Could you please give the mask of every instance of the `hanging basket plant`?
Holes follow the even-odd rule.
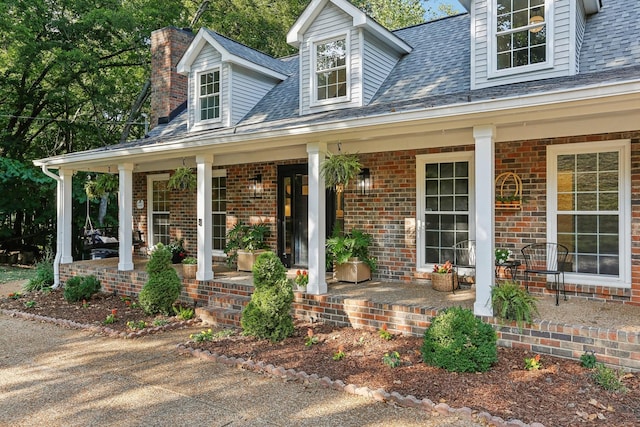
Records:
[[[175,170],[173,175],[169,179],[167,186],[170,190],[182,190],[182,191],[195,189],[197,185],[196,175],[194,174],[193,169],[186,167],[180,167]]]
[[[104,195],[117,192],[119,187],[119,179],[117,175],[107,173],[98,175],[95,180],[88,180],[85,184],[85,191],[89,199],[101,199]]]
[[[362,166],[356,154],[329,154],[327,158],[321,166],[321,174],[323,175],[325,182],[325,186],[328,188],[336,188],[337,192],[341,192],[351,179],[356,178],[361,171]]]

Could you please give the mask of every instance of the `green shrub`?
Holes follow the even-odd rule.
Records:
[[[538,314],[536,303],[536,299],[523,289],[518,282],[510,281],[505,281],[491,288],[491,298],[494,314],[498,317],[510,320],[515,320],[520,327],[524,322],[531,323],[533,314]]]
[[[172,266],[172,256],[171,251],[162,244],[158,244],[152,254],[146,268],[149,278],[143,287],[138,297],[140,305],[147,314],[151,314],[162,313],[168,316],[172,310],[173,305],[180,295],[182,283],[176,271]]]
[[[36,264],[35,276],[26,283],[23,288],[25,292],[41,291],[46,288],[50,288],[54,283],[53,255],[49,251],[44,258]]]
[[[280,341],[293,334],[294,329],[293,320],[290,314],[293,300],[293,294],[291,282],[286,277],[286,269],[274,252],[266,252],[257,258],[253,268],[253,276],[255,289],[250,301],[243,311],[241,322],[244,334],[270,340],[274,342]]]
[[[614,369],[610,368],[606,366],[602,363],[599,362],[595,364],[595,368],[593,374],[593,378],[596,383],[597,384],[606,390],[616,392],[625,392],[626,388],[623,383],[621,379],[621,375]]]
[[[487,371],[497,360],[497,335],[491,326],[475,317],[472,311],[458,307],[451,307],[438,314],[433,320],[429,328],[425,331],[423,344],[421,349],[424,362],[430,365],[439,367],[456,372],[480,372]]]
[[[597,360],[595,353],[596,352],[590,351],[585,351],[580,357],[581,366],[585,368],[590,369],[594,368],[596,366]]]
[[[75,302],[91,298],[92,295],[100,291],[101,287],[100,281],[94,276],[90,275],[91,276],[76,276],[69,279],[65,285],[63,295],[66,301],[71,302]]]

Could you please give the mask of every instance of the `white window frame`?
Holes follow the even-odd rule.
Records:
[[[348,102],[351,100],[351,46],[349,32],[342,32],[317,40],[311,40],[310,59],[310,70],[311,106],[318,106],[329,105],[337,103]],[[319,100],[317,96],[317,47],[323,44],[341,39],[345,39],[345,48],[346,54],[345,61],[346,83],[346,95],[341,97],[331,98]]]
[[[153,183],[156,181],[168,181],[170,177],[168,173],[161,174],[147,175],[147,238],[148,242],[147,243],[149,248],[155,245],[153,229],[153,217],[154,213],[165,213],[170,215],[170,209],[167,211],[154,211],[153,202]],[[170,200],[169,202],[169,208],[170,206]]]
[[[487,58],[489,66],[489,78],[493,78],[509,76],[517,74],[528,73],[553,68],[554,52],[553,48],[554,44],[554,22],[553,18],[554,0],[545,0],[545,13],[546,39],[546,61],[538,63],[498,70],[497,49],[497,0],[488,0],[489,10],[489,23],[490,27],[488,33],[488,51]],[[520,27],[518,30],[528,29],[530,26]]]
[[[594,274],[576,273],[565,273],[565,282],[583,285],[595,285],[622,288],[631,288],[631,163],[631,151],[630,140],[615,140],[615,141],[581,143],[572,144],[552,145],[547,147],[547,240],[551,242],[557,241],[557,156],[565,154],[572,154],[606,152],[618,151],[620,157],[619,184],[619,222],[618,226],[620,238],[619,245],[619,277],[614,277]]]
[[[475,240],[475,211],[476,207],[475,200],[475,163],[473,151],[465,151],[463,152],[416,155],[416,271],[421,272],[433,272],[434,263],[426,263],[426,256],[424,248],[424,235],[425,229],[424,218],[426,211],[425,192],[426,194],[425,181],[425,165],[429,163],[468,162],[469,168],[469,208],[468,212],[469,218],[469,240]]]
[[[214,178],[227,177],[227,173],[226,169],[213,169],[212,172],[212,179]],[[226,253],[222,250],[212,249],[213,256],[220,257],[226,257]],[[212,228],[213,226],[213,214],[224,214],[226,219],[227,211],[214,211],[212,206]],[[226,232],[226,224],[225,226],[225,234]],[[213,232],[212,234],[212,241],[213,239]],[[213,248],[213,241],[212,246]],[[228,186],[227,189],[228,192]],[[227,201],[228,203],[228,198]]]
[[[197,102],[196,122],[205,124],[208,123],[217,123],[222,122],[223,110],[222,100],[223,98],[222,94],[223,90],[222,85],[222,67],[215,67],[210,69],[197,73],[196,78],[196,82],[195,86]],[[219,109],[218,116],[210,119],[202,119],[202,100],[204,97],[200,94],[201,88],[201,76],[206,74],[218,72],[219,78],[219,90],[217,93],[219,100]],[[208,97],[216,94],[215,93],[205,96]]]

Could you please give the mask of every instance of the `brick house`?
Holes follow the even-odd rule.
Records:
[[[309,294],[326,294],[324,245],[336,217],[343,215],[345,229],[360,228],[374,235],[372,254],[378,258],[377,279],[392,281],[427,280],[434,264],[445,262],[457,240],[474,239],[477,243],[475,314],[492,315],[488,302],[494,278],[494,248],[510,248],[515,254],[527,243],[546,241],[566,243],[573,261],[566,277],[568,295],[640,304],[640,246],[638,242],[640,169],[640,11],[633,0],[462,0],[468,13],[390,32],[345,0],[313,0],[287,34],[287,42],[299,49],[297,56],[275,59],[203,28],[196,35],[172,27],[152,33],[152,129],[146,138],[112,146],[37,160],[43,170],[58,169],[58,263],[71,263],[71,182],[74,171],[119,171],[120,271],[134,269],[130,232],[141,230],[148,245],[183,237],[189,251],[198,255],[197,281],[213,280],[212,263],[222,260],[226,232],[236,221],[268,223],[272,230],[270,244],[288,265],[309,268]],[[369,176],[346,190],[342,201],[324,187],[319,168],[328,153],[357,152]],[[496,178],[509,171],[522,180],[522,201],[517,210],[496,206]],[[173,170],[184,165],[197,169],[197,192],[168,191],[165,185]],[[539,282],[533,288],[544,293],[545,283]]]

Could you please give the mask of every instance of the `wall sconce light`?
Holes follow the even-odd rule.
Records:
[[[357,193],[361,195],[369,195],[372,187],[372,182],[369,168],[363,168],[358,175],[357,180]]]
[[[263,186],[262,183],[262,174],[258,174],[253,177],[249,179],[250,183],[249,189],[253,192],[253,196],[251,196],[255,199],[258,199],[262,197]]]

